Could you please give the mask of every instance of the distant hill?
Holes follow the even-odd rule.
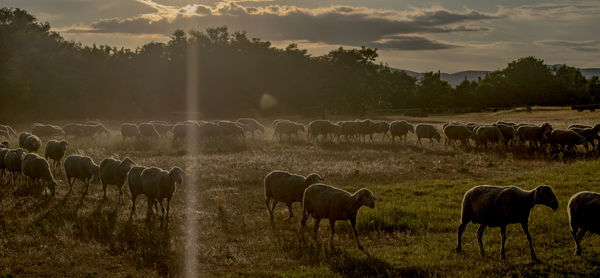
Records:
[[[466,70],[468,71],[464,71],[453,73],[441,73],[441,79],[446,81],[453,87],[458,85],[466,78],[467,80],[474,81],[478,80],[479,77],[484,78],[486,74],[491,71],[488,71]],[[587,80],[593,76],[600,76],[600,68],[585,68],[580,70]],[[419,79],[422,77],[422,73],[415,72],[410,70],[396,69],[405,72],[409,75],[415,77]]]

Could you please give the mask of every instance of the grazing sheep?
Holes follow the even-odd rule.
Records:
[[[82,181],[85,186],[85,190],[83,194],[85,196],[88,192],[90,181],[95,182],[99,181],[100,177],[100,166],[94,163],[94,162],[90,157],[84,156],[74,155],[70,155],[65,159],[64,163],[65,173],[69,187],[70,185],[69,193],[72,192],[74,182],[78,179]]]
[[[67,136],[79,137],[83,136],[82,124],[76,123],[71,123],[66,125],[62,127],[64,131]]]
[[[23,175],[32,181],[34,188],[40,180],[45,181],[44,189],[49,189],[52,197],[56,196],[55,195],[55,188],[57,184],[50,170],[50,167],[47,160],[38,155],[34,153],[29,153],[23,158],[21,167]],[[43,191],[46,192],[46,190]]]
[[[583,145],[587,148],[586,141],[585,137],[581,136],[576,132],[572,130],[553,130],[548,137],[550,142],[554,146],[559,145],[561,151],[565,151],[565,147],[570,151],[577,153],[576,145]]]
[[[106,189],[107,191],[107,185],[112,184],[116,185],[119,191],[119,202],[123,204],[123,194],[122,187],[125,181],[127,174],[130,169],[135,163],[131,160],[128,157],[121,161],[110,158],[106,158],[101,162],[100,167],[100,178],[102,185],[104,194],[102,198],[107,199]]]
[[[319,136],[322,136],[326,141],[330,137],[332,141],[337,129],[339,129],[339,126],[335,124],[328,120],[315,120],[308,124],[307,132],[307,136],[309,140],[318,140]]]
[[[42,143],[40,139],[35,135],[30,135],[25,139],[23,147],[30,152],[37,152],[41,146]]]
[[[475,129],[475,138],[476,148],[479,148],[480,145],[484,145],[487,147],[489,142],[492,147],[500,143],[505,143],[505,140],[499,128],[495,126],[480,126]]]
[[[218,124],[210,122],[203,123],[205,124],[200,125],[199,132],[201,137],[206,139],[209,140],[213,140],[217,139],[221,137],[221,133],[222,131]]]
[[[140,137],[143,138],[149,138],[156,139],[160,138],[160,135],[156,129],[153,124],[149,123],[142,123],[137,127],[139,127]]]
[[[31,134],[26,132],[22,132],[18,137],[18,141],[19,145],[20,148],[24,148],[25,144],[25,139],[26,141],[27,137],[31,136]]]
[[[109,130],[103,125],[99,123],[95,123],[97,124],[85,124],[80,126],[80,129],[83,136],[92,137],[97,135],[98,134],[104,134],[110,136],[111,134]]]
[[[291,122],[290,120],[284,119],[277,119],[273,121],[272,124],[272,128],[275,129],[276,124],[280,122]]]
[[[387,138],[388,137],[388,133],[390,130],[390,123],[387,123],[389,122],[378,120],[380,121],[374,121],[374,125],[372,127],[375,134],[382,134],[383,138]]]
[[[313,184],[318,183],[324,179],[317,174],[313,173],[308,175],[307,177],[282,171],[272,171],[264,178],[265,204],[269,214],[269,218],[272,223],[274,210],[278,201],[286,204],[289,211],[289,219],[293,218],[292,204],[295,202],[302,202],[303,195],[306,188]],[[271,205],[271,200],[273,201]]]
[[[433,125],[429,124],[418,124],[415,129],[416,133],[418,139],[416,144],[421,144],[421,138],[429,138],[430,140],[431,145],[433,145],[433,139],[436,139],[439,144],[441,137],[441,135],[440,134]]]
[[[184,173],[182,169],[178,167],[174,167],[168,172],[159,168],[153,167],[145,169],[141,172],[140,178],[144,194],[147,196],[148,204],[147,220],[149,220],[152,215],[152,204],[158,202],[161,206],[162,212],[164,216],[163,198],[167,200],[166,219],[167,224],[169,220],[170,202],[176,189],[176,185],[181,185],[183,181],[183,177]]]
[[[506,225],[511,224],[520,223],[529,243],[531,257],[534,262],[538,260],[534,250],[532,240],[528,228],[528,220],[531,209],[537,204],[543,204],[555,210],[558,208],[558,201],[551,186],[547,185],[540,185],[530,192],[514,186],[498,186],[482,185],[474,187],[465,193],[462,204],[461,223],[458,228],[457,246],[456,251],[461,252],[461,238],[467,223],[472,222],[480,225],[477,231],[477,236],[481,255],[484,256],[484,252],[482,238],[484,230],[486,226],[495,227],[500,227],[502,238],[501,258],[505,258]]]
[[[156,131],[161,135],[159,136],[167,136],[168,132],[172,131],[172,129],[174,126],[175,125],[164,122],[156,121],[152,121],[154,122],[149,122],[155,127]]]
[[[4,159],[4,163],[6,168],[9,172],[11,176],[13,185],[17,185],[17,181],[20,180],[21,174],[21,170],[22,170],[21,166],[24,155],[24,149],[13,149],[15,150],[10,150],[5,154]]]
[[[131,195],[132,201],[131,215],[135,215],[136,205],[136,200],[138,195],[144,194],[141,178],[141,172],[148,168],[141,166],[134,166],[129,170],[128,175],[128,183]]]
[[[173,136],[173,143],[179,143],[183,142],[184,139],[193,134],[197,136],[201,135],[200,134],[200,130],[201,126],[198,124],[194,122],[194,123],[185,124],[181,124],[179,123],[173,126],[172,130]]]
[[[501,122],[494,124],[500,131],[501,132],[505,142],[507,148],[510,142],[514,142],[513,137],[514,139],[515,130],[514,125],[501,124],[503,123]]]
[[[595,140],[599,139],[600,141],[600,137],[598,136],[598,132],[600,132],[600,124],[596,124],[592,129],[592,127],[588,128],[574,127],[570,126],[569,129],[577,133],[585,138],[587,142],[585,147],[587,150],[587,143],[589,143],[592,145],[592,149],[595,150],[596,148],[595,144]]]
[[[36,123],[32,128],[31,133],[32,134],[42,138],[49,137],[65,135],[65,132],[61,127],[53,125],[48,125]]]
[[[586,231],[597,234],[600,234],[600,224],[597,217],[600,212],[600,194],[595,192],[583,191],[575,194],[571,197],[568,203],[567,209],[572,236],[576,246],[575,255],[581,255],[581,248],[580,243]]]
[[[462,146],[469,146],[469,138],[472,138],[474,135],[472,131],[465,125],[461,124],[449,123],[451,124],[445,124],[443,130],[449,144],[453,146],[456,140],[460,141]]]
[[[519,124],[516,130],[515,135],[515,142],[529,142],[530,148],[534,148],[543,147],[546,142],[548,142],[548,136],[552,130],[552,126],[548,123],[545,123],[540,126],[531,125],[527,124]]]
[[[140,130],[137,125],[129,123],[125,123],[121,124],[120,128],[123,139],[126,139],[132,137],[138,139],[139,139],[140,135]]]
[[[401,140],[403,136],[404,138],[405,145],[406,143],[408,132],[414,133],[414,129],[413,125],[403,120],[398,120],[400,121],[395,121],[391,122],[390,127],[390,131],[392,143],[394,143],[394,139],[397,135]]]
[[[352,194],[344,190],[323,184],[313,184],[305,190],[303,197],[303,216],[300,224],[305,228],[307,219],[309,215],[315,218],[314,236],[317,241],[318,235],[318,230],[321,219],[329,219],[331,232],[330,240],[332,249],[334,247],[333,238],[335,231],[335,221],[340,220],[350,220],[357,246],[360,250],[364,250],[359,241],[355,225],[357,213],[361,206],[366,206],[373,209],[375,205],[375,199],[371,191],[363,188]]]
[[[244,129],[245,131],[250,132],[253,137],[255,132],[259,132],[263,134],[264,136],[265,130],[264,126],[254,119],[250,118],[241,118],[236,121],[236,122],[241,125]]]
[[[51,158],[54,162],[54,166],[58,168],[60,167],[60,161],[64,156],[67,149],[68,144],[67,141],[63,140],[61,141],[51,140],[46,143],[45,152],[45,157],[46,159]]]
[[[239,124],[231,121],[218,121],[217,124],[219,131],[220,136],[229,137],[235,139],[244,140],[245,138],[245,131],[243,127]]]
[[[300,131],[304,132],[305,128],[303,124],[290,121],[285,120],[287,121],[282,121],[278,122],[275,124],[273,137],[277,136],[278,134],[280,142],[281,140],[283,135],[288,135],[288,139],[291,139],[291,136],[294,135],[298,136],[298,132]]]

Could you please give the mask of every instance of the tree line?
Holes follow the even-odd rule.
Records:
[[[467,110],[495,107],[530,105],[565,105],[600,102],[600,82],[597,77],[586,79],[578,69],[566,65],[549,67],[539,58],[525,57],[509,63],[506,68],[492,72],[477,81],[465,81],[453,88],[435,72],[424,73],[421,80],[377,62],[377,49],[365,48],[348,49],[340,47],[320,56],[312,56],[295,44],[280,49],[258,38],[249,38],[245,32],[230,32],[227,27],[208,28],[204,31],[193,30],[186,32],[177,29],[166,43],[152,42],[133,49],[111,47],[107,45],[84,46],[80,43],[66,40],[51,30],[49,23],[41,23],[23,9],[1,8],[0,13],[0,118],[5,121],[16,120],[105,118],[172,118],[187,107],[187,89],[196,86],[198,94],[198,110],[205,117],[231,117],[302,113],[306,111],[325,111],[332,114],[360,114],[382,109],[420,108],[426,110],[458,109]],[[260,104],[266,95],[275,100],[277,104],[266,107]]]

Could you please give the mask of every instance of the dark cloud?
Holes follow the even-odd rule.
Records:
[[[381,41],[368,44],[369,47],[374,47],[380,49],[408,50],[436,50],[454,48],[459,46],[447,43],[433,40],[424,37],[416,36],[394,36],[387,39]]]
[[[214,8],[198,5],[194,14],[183,14],[179,8],[165,12],[169,7],[161,8],[160,13],[124,19],[104,19],[91,24],[90,29],[73,28],[65,32],[110,33],[152,34],[168,34],[177,29],[194,29],[201,30],[208,27],[228,25],[232,30],[245,30],[254,36],[270,40],[301,40],[332,44],[355,45],[376,45],[382,48],[407,50],[422,49],[443,49],[455,46],[430,40],[422,36],[422,34],[480,31],[487,31],[488,27],[474,26],[466,26],[484,20],[496,19],[496,16],[474,11],[461,13],[442,9],[416,10],[405,12],[390,10],[376,10],[363,7],[339,6],[311,9],[288,6],[271,5],[262,7],[246,7],[234,2],[219,2]]]
[[[535,44],[546,46],[564,47],[575,51],[588,52],[600,52],[600,41],[593,40],[585,41],[577,41],[555,40],[547,40],[543,41],[539,41]]]

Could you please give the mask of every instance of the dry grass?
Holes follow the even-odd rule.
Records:
[[[69,153],[88,154],[97,162],[106,157],[130,158],[140,165],[164,167],[180,166],[196,179],[198,184],[184,184],[175,194],[168,228],[158,221],[149,226],[145,222],[145,197],[138,198],[137,217],[128,218],[131,204],[127,187],[125,205],[118,205],[116,187],[109,187],[109,201],[102,202],[101,185],[93,184],[87,197],[81,200],[82,184],[77,182],[74,194],[67,196],[68,187],[63,176],[55,171],[59,184],[56,198],[51,200],[42,196],[24,196],[11,186],[3,185],[0,191],[0,274],[28,277],[61,276],[73,277],[102,276],[132,277],[179,276],[183,273],[184,238],[191,228],[197,232],[194,241],[199,251],[197,262],[202,276],[348,276],[352,277],[375,276],[532,276],[537,274],[553,276],[571,275],[578,276],[598,275],[600,249],[596,249],[598,238],[584,239],[585,260],[573,257],[564,208],[570,195],[580,190],[599,190],[597,173],[600,163],[593,161],[567,163],[539,158],[527,159],[510,154],[486,153],[469,153],[436,145],[432,148],[414,146],[415,138],[409,138],[409,145],[381,143],[360,145],[348,144],[309,144],[303,141],[274,142],[269,139],[249,139],[244,145],[221,142],[200,145],[200,153],[190,153],[181,147],[175,147],[166,139],[140,146],[132,142],[122,142],[120,136],[88,140],[71,139]],[[269,226],[261,179],[274,168],[304,174],[319,171],[329,183],[353,191],[361,187],[371,188],[380,200],[373,211],[365,207],[360,211],[358,225],[361,238],[371,257],[355,249],[348,224],[339,223],[335,240],[338,249],[332,250],[318,244],[299,228],[298,217],[285,223],[287,208],[278,207],[274,227]],[[531,229],[539,256],[546,262],[541,265],[529,265],[525,237],[517,227],[510,227],[506,263],[498,260],[499,234],[494,228],[487,231],[485,243],[490,258],[481,260],[476,250],[474,226],[470,225],[465,233],[464,254],[452,253],[462,194],[470,187],[480,183],[497,184],[517,184],[530,189],[540,183],[552,184],[557,191],[561,207],[557,214],[538,206],[533,211]],[[550,122],[558,127],[573,123],[593,123],[600,119],[595,113],[560,110],[549,111],[485,113],[415,119],[440,123],[450,118],[465,121],[492,122],[500,119],[534,122]],[[192,185],[197,190],[198,207],[186,207],[184,199]],[[197,219],[198,227],[183,227],[186,215]],[[323,223],[321,241],[328,241],[328,227]],[[294,205],[295,214],[300,215],[299,203]],[[107,123],[117,133],[117,123]],[[16,128],[23,131],[27,124]]]

